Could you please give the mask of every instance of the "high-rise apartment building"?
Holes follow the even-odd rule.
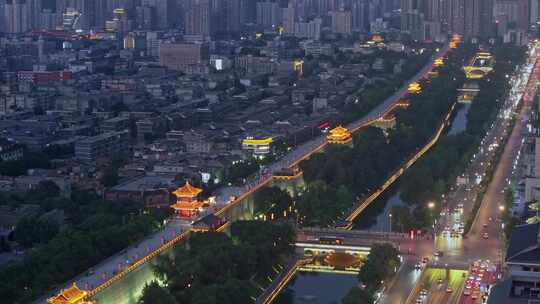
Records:
[[[28,18],[29,17],[28,6],[25,0],[7,0],[4,6],[4,12],[3,10],[4,18],[5,28],[4,32],[14,34],[23,33],[30,30],[30,22]]]
[[[175,1],[171,0],[155,0],[156,2],[155,8],[156,14],[159,18],[156,18],[156,25],[158,29],[167,29],[177,25],[179,23],[175,20],[180,20],[179,15],[176,10]]]
[[[534,6],[535,1],[531,1],[531,5],[529,5],[529,0],[498,0],[495,4],[494,14],[500,26],[504,26],[506,23],[510,23],[515,24],[518,29],[523,30],[527,30],[533,18],[533,12],[531,8]],[[538,2],[535,3],[538,5]]]
[[[338,11],[333,11],[330,13],[331,19],[331,28],[332,32],[342,34],[350,34],[352,30],[352,20],[351,11],[340,10]]]
[[[240,32],[241,28],[241,0],[227,0],[225,6],[225,10],[226,14],[225,19],[226,20],[225,24],[225,28],[227,32],[232,33],[236,33]]]
[[[419,0],[401,0],[401,30],[410,34],[417,39],[421,39],[421,33],[423,28],[424,16],[423,11],[425,11],[424,7],[422,6],[423,2]]]
[[[369,30],[369,26],[370,22],[369,17],[369,12],[370,2],[367,0],[354,0],[351,5],[352,23],[352,29],[359,31],[365,31]]]
[[[257,24],[266,28],[270,28],[270,27],[279,25],[281,22],[281,18],[280,14],[281,10],[279,7],[278,3],[272,2],[257,2],[256,8],[257,8],[256,12],[256,16]]]
[[[186,35],[198,35],[206,37],[213,35],[212,16],[212,0],[188,0],[185,4],[185,14],[184,19],[185,23],[184,25]]]
[[[462,34],[467,39],[477,37],[487,37],[492,34],[493,18],[493,4],[494,0],[448,0],[448,8],[450,24],[450,31]]]
[[[255,24],[257,19],[257,14],[256,3],[258,3],[254,0],[240,0],[240,17],[241,23],[242,25],[247,24]]]
[[[321,35],[321,30],[322,22],[321,18],[314,18],[314,19],[308,22],[297,22],[295,23],[295,27],[294,34],[296,37],[309,39],[314,40],[319,40]]]
[[[295,7],[290,3],[288,7],[282,9],[282,20],[283,29],[284,33],[291,34],[293,34],[295,29]]]
[[[530,0],[530,17],[529,19],[531,24],[536,24],[539,20],[540,22],[540,0]]]

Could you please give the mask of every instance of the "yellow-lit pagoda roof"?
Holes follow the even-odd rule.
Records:
[[[349,134],[349,130],[348,129],[343,127],[340,125],[338,125],[338,126],[333,129],[332,129],[329,131],[331,135],[338,135]]]
[[[185,185],[181,187],[180,187],[173,192],[172,193],[177,197],[194,197],[201,193],[203,190],[199,188],[192,186],[187,180],[185,184]]]
[[[340,144],[344,144],[350,142],[352,139],[351,134],[348,129],[339,125],[333,129],[330,130],[327,139],[330,143]]]
[[[197,210],[202,207],[206,204],[208,204],[208,201],[204,200],[206,201],[199,201],[183,202],[181,201],[174,204],[170,205],[170,207],[176,210],[188,210],[192,211],[193,210]]]
[[[73,283],[73,285],[66,289],[62,289],[60,293],[57,295],[48,299],[47,302],[51,304],[69,304],[84,303],[84,299],[88,292],[82,290],[77,287],[76,283]]]
[[[417,92],[421,91],[421,85],[417,82],[413,82],[411,83],[410,83],[408,87],[408,91],[413,92]]]

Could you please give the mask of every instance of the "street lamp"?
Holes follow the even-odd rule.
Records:
[[[389,213],[389,217],[390,223],[389,231],[392,232],[392,213]]]
[[[427,203],[427,205],[430,211],[430,216],[432,217],[433,223],[432,222],[433,236],[434,248],[436,251],[436,237],[435,220],[436,222],[435,217],[433,213],[433,211],[435,207],[435,202],[431,201]]]

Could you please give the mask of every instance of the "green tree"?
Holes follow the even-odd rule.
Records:
[[[360,287],[353,287],[342,300],[342,304],[370,304],[374,303],[375,300],[373,294],[368,291],[369,290],[358,288]]]
[[[143,290],[142,295],[137,302],[139,304],[175,304],[177,303],[173,296],[169,292],[167,289],[159,285],[156,281],[152,281],[150,284],[146,284]]]
[[[34,189],[30,190],[28,194],[29,198],[36,200],[40,200],[49,198],[58,197],[60,194],[60,189],[56,183],[50,180],[43,180],[38,183]]]
[[[386,280],[395,274],[400,264],[399,255],[399,251],[390,244],[374,244],[371,249],[366,259],[365,263],[360,270],[358,279],[370,289],[377,290],[384,280]]]
[[[50,240],[56,235],[58,231],[58,226],[46,220],[33,217],[23,217],[17,224],[14,233],[14,240],[18,243],[24,248],[28,248],[37,243],[44,243]]]
[[[272,213],[278,217],[282,215],[284,210],[288,209],[292,204],[292,199],[288,192],[277,187],[266,187],[254,193],[254,204],[255,214],[264,214],[268,215]]]
[[[100,181],[105,187],[112,187],[118,184],[119,177],[118,172],[114,167],[110,166],[105,169],[102,174]]]

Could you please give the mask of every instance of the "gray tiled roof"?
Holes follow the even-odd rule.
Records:
[[[522,262],[529,263],[531,262],[540,263],[540,249],[539,238],[540,222],[535,224],[529,224],[517,226],[514,229],[511,236],[509,246],[507,250],[506,258],[507,262]]]

